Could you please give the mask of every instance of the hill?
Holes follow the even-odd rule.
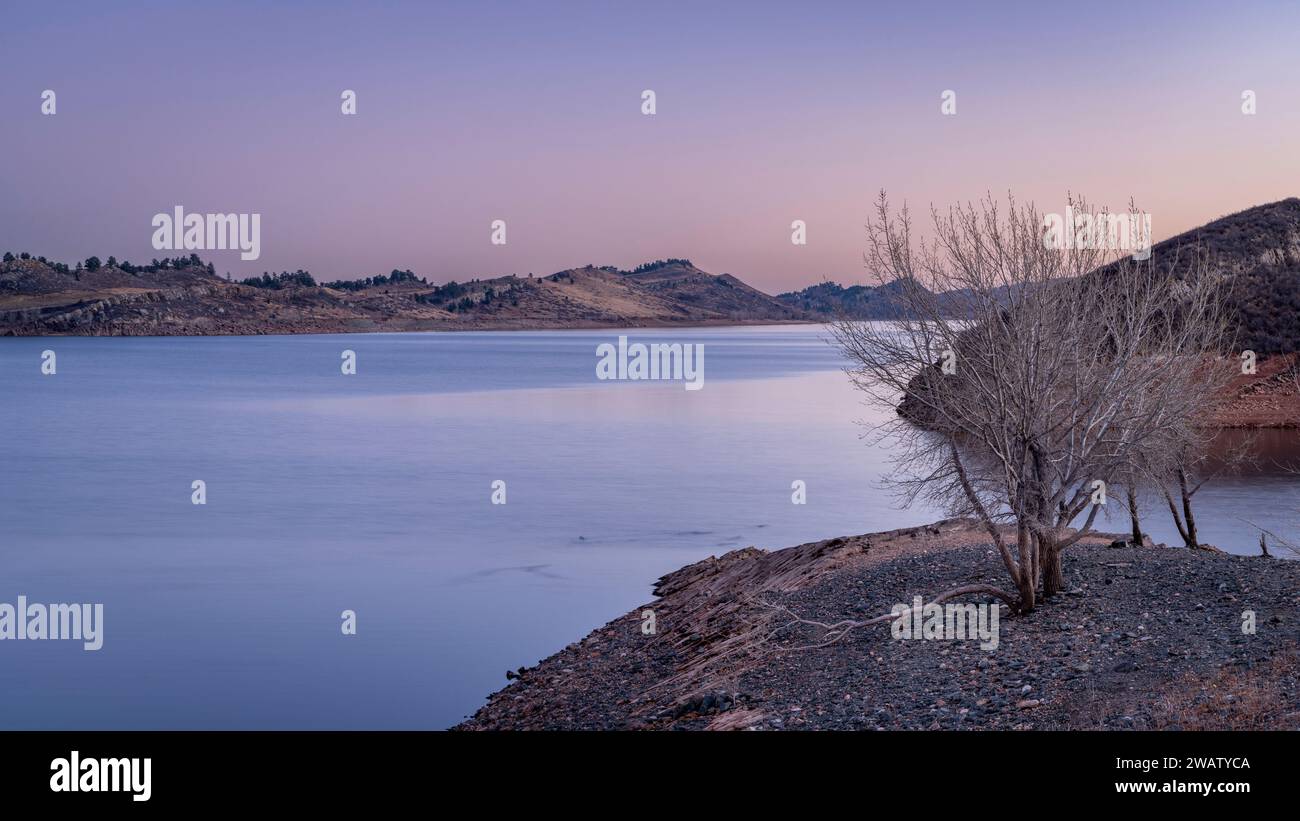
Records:
[[[1168,266],[1189,266],[1193,260],[1187,248],[1206,254],[1216,270],[1228,276],[1233,284],[1230,303],[1239,331],[1239,346],[1264,356],[1300,351],[1300,198],[1290,198],[1233,213],[1153,245],[1153,259]],[[776,296],[778,301],[815,319],[885,320],[900,317],[902,309],[898,303],[899,286],[894,282],[878,286],[857,285],[845,287],[833,282],[823,283]],[[954,316],[961,316],[964,296],[960,291],[944,294]],[[1107,267],[1089,275],[1104,284]]]
[[[780,294],[776,299],[818,321],[852,320],[867,321],[895,320],[903,318],[905,313],[901,282],[896,280],[879,286],[854,285],[846,288],[833,282],[826,282],[797,291]],[[964,289],[940,293],[937,303],[947,317],[958,318],[970,315],[969,305],[970,293]],[[1005,298],[1006,290],[1002,289],[1000,300]]]
[[[841,286],[831,281],[771,297],[729,274],[713,275],[682,259],[665,259],[626,270],[588,265],[538,277],[516,275],[434,285],[408,271],[320,284],[306,271],[282,272],[234,283],[220,278],[197,255],[138,266],[93,258],[74,268],[40,258],[6,254],[0,265],[0,335],[176,335],[600,327],[832,321],[836,319],[883,320],[900,317],[899,284]],[[1239,345],[1263,356],[1300,351],[1300,198],[1289,198],[1229,215],[1154,245],[1155,260],[1172,266],[1190,261],[1180,248],[1198,247],[1234,284],[1230,303],[1240,331]],[[963,293],[943,294],[953,317],[962,316]],[[1088,275],[1104,284],[1105,268]]]
[[[1213,269],[1227,276],[1232,286],[1230,304],[1239,334],[1237,349],[1250,349],[1263,356],[1300,351],[1300,199],[1295,197],[1254,207],[1223,217],[1153,245],[1153,259],[1159,264],[1174,268],[1191,264],[1190,248],[1206,254]],[[1104,282],[1105,268],[1091,275]]]
[[[730,276],[706,273],[684,258],[648,263],[630,271],[587,265],[538,278],[514,276],[432,285],[409,270],[361,279],[319,283],[306,271],[268,273],[236,283],[220,278],[195,255],[142,266],[94,260],[73,268],[41,258],[7,256],[0,266],[0,335],[200,335],[535,328],[560,328],[761,323],[799,321],[805,317],[798,311]]]
[[[840,318],[863,320],[885,320],[898,318],[901,311],[895,298],[901,288],[895,281],[879,286],[856,285],[845,287],[833,282],[824,282],[801,290],[779,294],[776,299],[792,308],[808,314],[829,319]]]
[[[1256,373],[1234,378],[1222,395],[1213,397],[1204,422],[1209,427],[1300,428],[1300,289],[1300,198],[1290,198],[1228,215],[1153,245],[1151,260],[1157,269],[1179,277],[1204,260],[1227,287],[1229,313],[1236,340],[1223,354],[1232,357],[1245,350],[1254,351],[1264,362]],[[929,374],[918,374],[898,408],[900,415],[924,425],[927,420],[924,405],[911,394],[923,394]],[[1084,274],[1083,282],[1094,288],[1104,288],[1115,263]]]

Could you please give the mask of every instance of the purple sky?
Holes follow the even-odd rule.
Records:
[[[1013,190],[1045,211],[1063,211],[1067,190],[1119,208],[1132,196],[1151,215],[1157,240],[1243,207],[1300,194],[1300,5],[1293,3],[1097,3],[1082,7],[1050,3],[610,3],[187,3],[5,2],[0,99],[0,250],[27,251],[70,262],[94,254],[143,261],[168,254],[151,248],[151,217],[179,205],[196,212],[256,212],[262,214],[261,259],[242,263],[234,251],[200,253],[236,276],[301,266],[324,278],[363,276],[408,267],[437,281],[510,273],[546,273],[587,263],[628,266],[660,257],[689,257],[708,271],[732,273],[771,293],[821,281],[862,282],[863,225],[878,188],[917,208]],[[358,115],[340,114],[341,90],[357,90]],[[489,224],[507,220],[508,245],[491,245]],[[808,245],[789,243],[794,218],[808,222]],[[642,89],[657,91],[658,114],[640,114]],[[957,91],[957,115],[940,114],[940,93]],[[40,114],[44,89],[57,93],[57,115]],[[1257,115],[1240,113],[1245,88],[1257,93]]]

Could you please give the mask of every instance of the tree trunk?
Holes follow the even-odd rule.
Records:
[[[1184,541],[1186,545],[1189,540],[1186,529],[1173,498],[1166,489],[1163,493],[1168,505],[1172,517],[1180,536]]]
[[[1064,583],[1059,546],[1055,539],[1039,538],[1039,555],[1041,564],[1043,596],[1044,600],[1049,599],[1064,588]]]
[[[1131,524],[1131,538],[1135,547],[1141,547],[1143,542],[1138,513],[1137,506],[1136,494],[1133,489],[1127,487],[1126,492]]]
[[[1194,517],[1192,512],[1191,495],[1188,491],[1186,475],[1180,468],[1178,475],[1183,511],[1183,518],[1186,526],[1185,541],[1188,548],[1199,548],[1199,542]]]
[[[1016,580],[1018,593],[1020,599],[1019,608],[1021,613],[1031,612],[1035,606],[1035,599],[1036,571],[1033,556],[1033,543],[1027,527],[1021,525],[1018,529],[1017,540],[1019,563],[1018,576]]]

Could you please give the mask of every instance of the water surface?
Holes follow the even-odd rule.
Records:
[[[653,579],[690,561],[749,545],[770,548],[933,521],[942,510],[896,510],[896,500],[878,486],[889,452],[864,442],[855,421],[872,418],[839,370],[841,363],[819,327],[633,331],[633,340],[705,344],[705,389],[687,392],[680,383],[597,382],[595,349],[617,331],[190,338],[0,339],[0,424],[5,433],[0,484],[0,601],[103,602],[105,647],[88,653],[76,642],[0,642],[0,728],[441,728],[470,714],[513,668],[530,664],[649,599]],[[1295,478],[1275,470],[1208,486],[1198,498],[1204,539],[1240,553],[1257,549],[1241,517],[1285,528],[1300,505]],[[58,375],[39,374],[40,352],[57,352]],[[357,611],[358,635],[341,635],[340,612]],[[358,375],[340,374],[340,353],[356,351]],[[1172,528],[1153,517],[1148,527],[1160,540],[1176,541]],[[206,481],[207,505],[191,505],[191,481]],[[491,505],[491,482],[506,481],[507,505]],[[807,483],[807,505],[791,504],[792,481]]]

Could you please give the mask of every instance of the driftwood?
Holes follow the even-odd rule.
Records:
[[[771,552],[750,547],[689,565],[659,579],[654,589],[660,600],[652,605],[662,630],[655,640],[669,643],[683,658],[675,674],[654,684],[651,691],[678,690],[684,695],[714,686],[778,652],[803,648],[782,648],[773,642],[783,629],[801,623],[826,629],[822,645],[839,641],[855,629],[896,618],[890,615],[868,619],[821,623],[802,618],[784,606],[771,602],[781,594],[803,589],[840,570],[879,563],[905,555],[935,552],[991,542],[987,530],[972,519],[956,518],[920,527],[811,543]],[[942,591],[928,598],[931,604],[964,595],[989,594],[1008,602],[1010,596],[992,585],[973,584]],[[1088,542],[1104,544],[1116,537],[1112,533],[1086,536]]]

